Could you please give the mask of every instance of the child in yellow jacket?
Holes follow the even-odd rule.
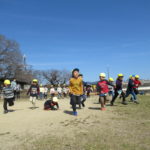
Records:
[[[71,99],[71,103],[73,110],[73,115],[77,116],[76,105],[78,102],[80,109],[81,107],[81,96],[83,93],[83,83],[82,78],[79,77],[79,69],[75,68],[72,72],[72,78],[70,80],[69,88]]]

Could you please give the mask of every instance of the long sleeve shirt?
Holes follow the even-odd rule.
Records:
[[[83,93],[83,82],[81,78],[76,78],[78,79],[74,78],[71,78],[70,80],[69,89],[70,93],[74,95],[82,95]]]
[[[10,86],[6,87],[4,87],[2,91],[4,99],[9,99],[14,98],[14,91],[12,87]]]
[[[40,92],[39,87],[38,85],[31,85],[27,93],[27,95],[30,94],[30,96],[36,97],[39,93]]]

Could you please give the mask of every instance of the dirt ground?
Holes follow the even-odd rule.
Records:
[[[78,116],[72,116],[72,110],[69,103],[69,99],[63,99],[59,100],[60,108],[58,111],[44,111],[43,108],[44,101],[37,101],[37,108],[34,110],[31,109],[31,104],[28,99],[21,100],[17,100],[14,106],[9,108],[11,112],[7,114],[3,114],[3,109],[0,110],[0,150],[8,150],[17,149],[21,150],[27,149],[25,150],[32,149],[60,149],[60,147],[56,147],[50,148],[46,146],[47,142],[41,142],[48,137],[51,142],[55,139],[57,139],[56,143],[61,141],[62,143],[61,149],[77,149],[73,145],[73,140],[76,140],[77,136],[80,137],[78,142],[82,139],[83,140],[81,144],[78,149],[82,150],[85,144],[87,144],[87,140],[91,140],[93,139],[88,139],[90,134],[94,132],[94,137],[97,133],[96,130],[98,127],[100,132],[103,131],[101,134],[105,134],[105,132],[111,128],[112,135],[109,138],[110,141],[117,132],[118,139],[122,138],[122,134],[127,137],[132,132],[126,132],[128,129],[125,127],[130,127],[131,124],[126,122],[127,126],[122,126],[124,123],[120,117],[121,115],[116,112],[112,107],[108,106],[105,112],[100,111],[100,104],[98,104],[98,96],[94,96],[86,100],[86,107],[78,111]],[[128,106],[122,106],[119,101],[118,107],[122,109],[122,108],[127,109]],[[69,143],[63,140],[70,139]],[[0,104],[0,108],[2,108],[2,101]],[[41,144],[37,145],[37,140]],[[127,142],[131,139],[126,139],[128,140],[123,142]],[[120,148],[115,146],[116,150]],[[116,127],[117,124],[117,129],[112,127]],[[127,116],[121,116],[125,118]],[[79,135],[84,136],[83,138]],[[96,147],[92,149],[97,149]],[[145,147],[147,148],[147,144]]]

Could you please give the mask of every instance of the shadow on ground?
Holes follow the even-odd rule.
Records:
[[[30,109],[36,109],[40,107],[38,107],[27,107]]]
[[[66,114],[73,115],[73,112],[72,111],[64,110],[65,115]]]
[[[100,110],[100,107],[88,107],[88,109],[95,110]]]

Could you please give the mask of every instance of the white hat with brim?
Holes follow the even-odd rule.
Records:
[[[53,97],[53,102],[58,102],[58,98],[57,97]]]

